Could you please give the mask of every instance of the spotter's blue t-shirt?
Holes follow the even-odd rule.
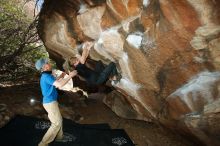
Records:
[[[54,76],[50,73],[45,73],[43,72],[41,76],[40,83],[42,93],[43,97],[43,104],[52,102],[57,100],[58,94],[56,89],[54,85],[53,87],[53,84],[55,81],[56,80]]]

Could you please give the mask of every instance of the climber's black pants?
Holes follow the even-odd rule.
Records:
[[[112,62],[105,67],[104,66],[100,60],[97,64],[97,65],[95,69],[95,70],[98,74],[98,75],[94,83],[96,85],[100,85],[106,82],[109,78],[110,77],[111,77],[118,74],[115,63]]]

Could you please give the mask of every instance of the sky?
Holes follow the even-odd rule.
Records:
[[[38,9],[40,10],[44,1],[45,0],[39,0],[37,4]],[[36,1],[37,1],[38,0],[36,0]]]

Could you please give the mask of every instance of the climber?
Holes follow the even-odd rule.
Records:
[[[105,83],[108,79],[112,80],[115,84],[119,82],[121,77],[119,73],[117,71],[115,63],[112,62],[105,67],[104,66],[101,61],[98,61],[98,63],[96,63],[96,65],[95,69],[91,69],[85,65],[86,60],[89,54],[90,50],[93,45],[93,43],[91,42],[85,42],[82,47],[83,49],[82,55],[78,55],[75,57],[70,58],[69,61],[70,66],[77,70],[78,74],[80,78],[86,80],[86,82],[90,85],[101,85]]]
[[[59,88],[63,86],[73,77],[77,74],[77,71],[75,70],[69,73],[69,76],[65,79],[63,78],[65,74],[61,74],[61,76],[57,80],[52,74],[52,69],[51,64],[47,61],[49,60],[43,58],[38,60],[35,64],[36,69],[41,71],[40,85],[43,97],[43,106],[47,112],[48,113],[48,117],[51,123],[50,127],[47,131],[42,140],[38,145],[39,146],[48,146],[48,144],[54,140],[54,139],[58,141],[63,139],[62,121],[62,117],[59,109],[57,100],[58,94],[56,88]]]

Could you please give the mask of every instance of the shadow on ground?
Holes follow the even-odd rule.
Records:
[[[61,112],[63,117],[67,119],[70,119],[82,124],[87,124],[108,123],[112,129],[124,129],[135,144],[139,146],[193,146],[193,143],[175,133],[172,132],[164,128],[153,123],[149,123],[142,121],[122,119],[112,112],[106,105],[102,103],[102,98],[106,95],[102,94],[91,94],[88,99],[81,98],[81,95],[77,94],[70,94],[62,93],[59,100]],[[0,88],[0,104],[4,103],[7,107],[5,111],[0,111],[0,126],[2,126],[10,120],[15,114],[24,115],[47,119],[47,115],[40,102],[41,100],[41,95],[38,83],[30,84]]]

